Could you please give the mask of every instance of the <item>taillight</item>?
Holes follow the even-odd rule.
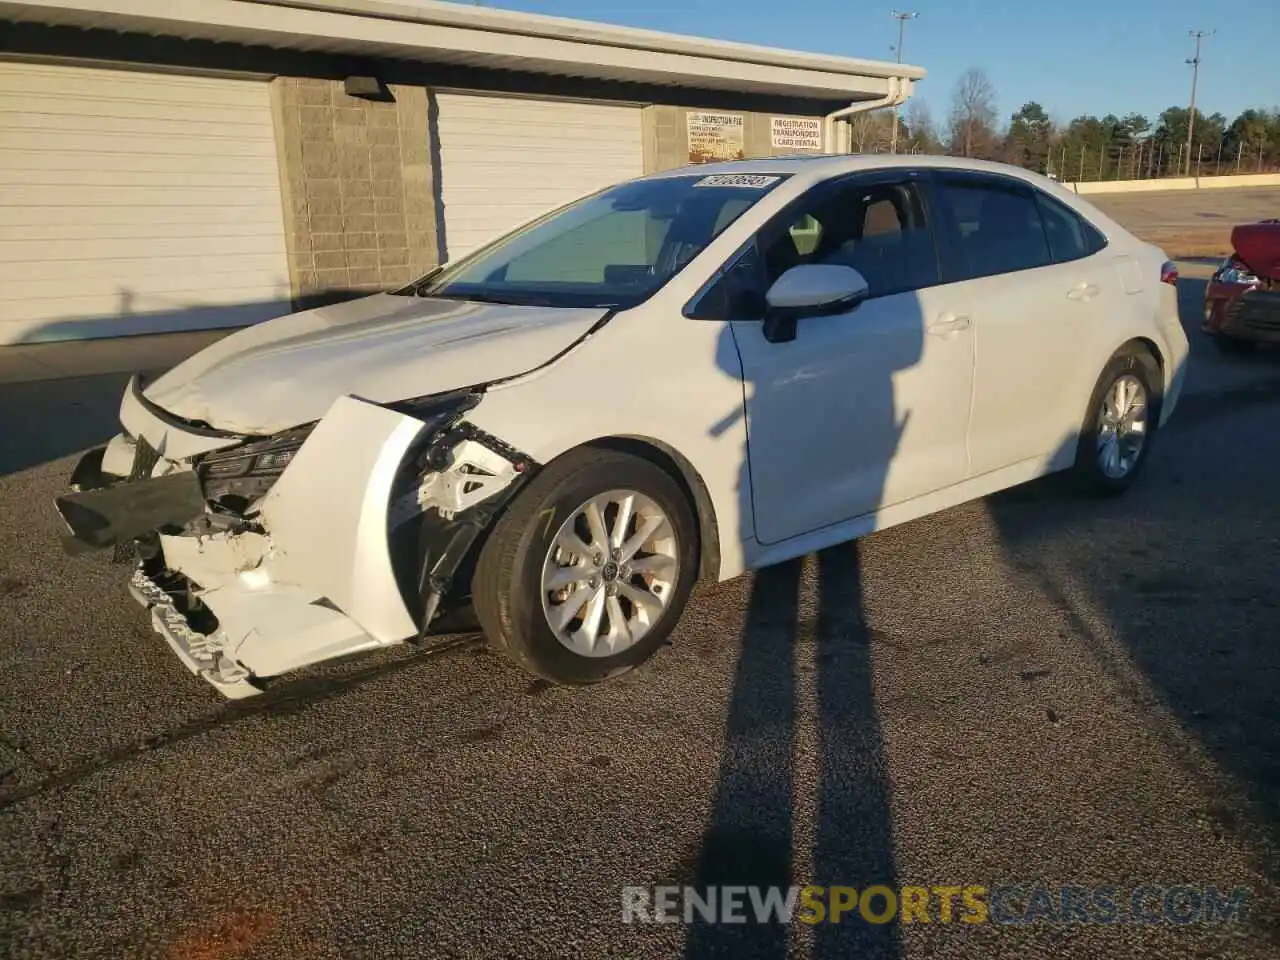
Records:
[[[1179,273],[1178,268],[1174,262],[1167,261],[1162,265],[1160,281],[1177,287],[1179,277]]]

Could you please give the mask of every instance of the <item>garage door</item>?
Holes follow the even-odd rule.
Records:
[[[0,62],[0,340],[1,344],[247,324],[288,312],[290,298],[278,168],[267,84],[261,82]]]
[[[440,173],[447,252],[451,260],[519,224],[596,189],[643,174],[643,157],[640,111],[638,107],[441,93],[436,95],[441,166]]]

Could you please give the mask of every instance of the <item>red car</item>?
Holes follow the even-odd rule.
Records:
[[[1218,267],[1207,286],[1205,298],[1205,317],[1202,329],[1223,349],[1238,352],[1250,350],[1259,342],[1280,342],[1280,219],[1271,219],[1252,224],[1237,226],[1232,231],[1233,254]]]

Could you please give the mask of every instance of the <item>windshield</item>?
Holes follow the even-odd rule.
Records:
[[[625,308],[640,303],[653,294],[720,233],[785,178],[781,175],[736,174],[674,177],[628,182],[584,198],[504,237],[401,292],[431,297],[530,305]]]

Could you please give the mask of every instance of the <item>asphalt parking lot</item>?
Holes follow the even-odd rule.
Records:
[[[229,704],[183,670],[123,590],[127,571],[99,557],[63,557],[51,504],[80,449],[110,433],[123,376],[115,373],[0,384],[0,891],[0,954],[9,957],[301,958],[538,956],[623,957],[1275,957],[1280,949],[1280,738],[1276,692],[1280,687],[1280,499],[1280,354],[1220,358],[1197,335],[1199,281],[1184,282],[1185,315],[1194,347],[1186,396],[1138,487],[1116,502],[1077,501],[1050,480],[1005,492],[804,560],[700,591],[668,649],[642,671],[587,691],[546,688],[466,637],[442,653],[395,650],[298,676],[257,700]],[[1036,885],[1140,887],[1251,887],[1249,915],[1232,923],[951,923],[795,925],[785,928],[622,924],[621,887],[653,884],[1014,885],[1027,892]]]
[[[1280,215],[1280,187],[1252,187],[1244,188],[1144,192],[1084,195],[1086,199],[1131,229],[1139,236],[1162,247],[1172,256],[1224,256],[1231,252],[1230,238],[1231,228],[1236,224]]]

